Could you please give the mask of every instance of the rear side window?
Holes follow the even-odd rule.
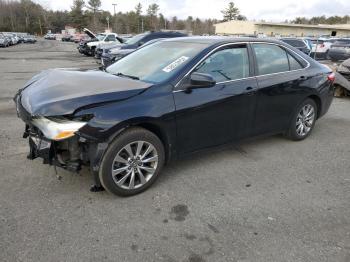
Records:
[[[200,64],[194,71],[201,73],[210,74],[214,78],[216,82],[221,82],[240,79],[244,78],[249,77],[249,61],[247,47],[245,46],[232,47],[217,51],[217,52],[211,55]]]
[[[252,44],[254,50],[257,62],[258,75],[277,73],[282,72],[289,71],[289,63],[286,51],[280,47],[276,45],[270,44]]]

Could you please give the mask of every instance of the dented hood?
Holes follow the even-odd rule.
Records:
[[[102,71],[92,70],[87,71],[74,69],[50,69],[42,72],[31,79],[20,92],[21,105],[33,116],[52,116],[72,114],[77,110],[82,107],[114,101],[124,100],[140,93],[151,86],[151,84],[122,77],[118,77]]]

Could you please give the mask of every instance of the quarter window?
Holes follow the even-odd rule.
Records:
[[[282,72],[289,71],[289,64],[286,51],[280,47],[276,45],[270,44],[253,44],[253,48],[256,56],[257,61],[258,75],[270,74]]]
[[[220,50],[210,56],[201,63],[195,70],[196,72],[210,74],[214,78],[216,82],[221,82],[239,79],[249,77],[249,63],[248,52],[246,46],[232,47]]]
[[[288,57],[290,68],[290,70],[296,70],[301,69],[303,68],[299,62],[291,55],[288,52]]]

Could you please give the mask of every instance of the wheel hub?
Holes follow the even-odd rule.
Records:
[[[156,170],[158,163],[158,156],[155,147],[151,144],[145,141],[136,141],[127,145],[120,150],[117,154],[113,162],[112,169],[112,175],[113,179],[117,185],[125,189],[132,189],[137,188],[142,186],[149,181],[154,174]]]

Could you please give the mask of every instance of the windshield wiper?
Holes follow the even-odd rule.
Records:
[[[126,77],[130,78],[134,80],[139,80],[139,77],[125,74],[118,72],[120,73],[113,74],[113,75],[122,77]]]

